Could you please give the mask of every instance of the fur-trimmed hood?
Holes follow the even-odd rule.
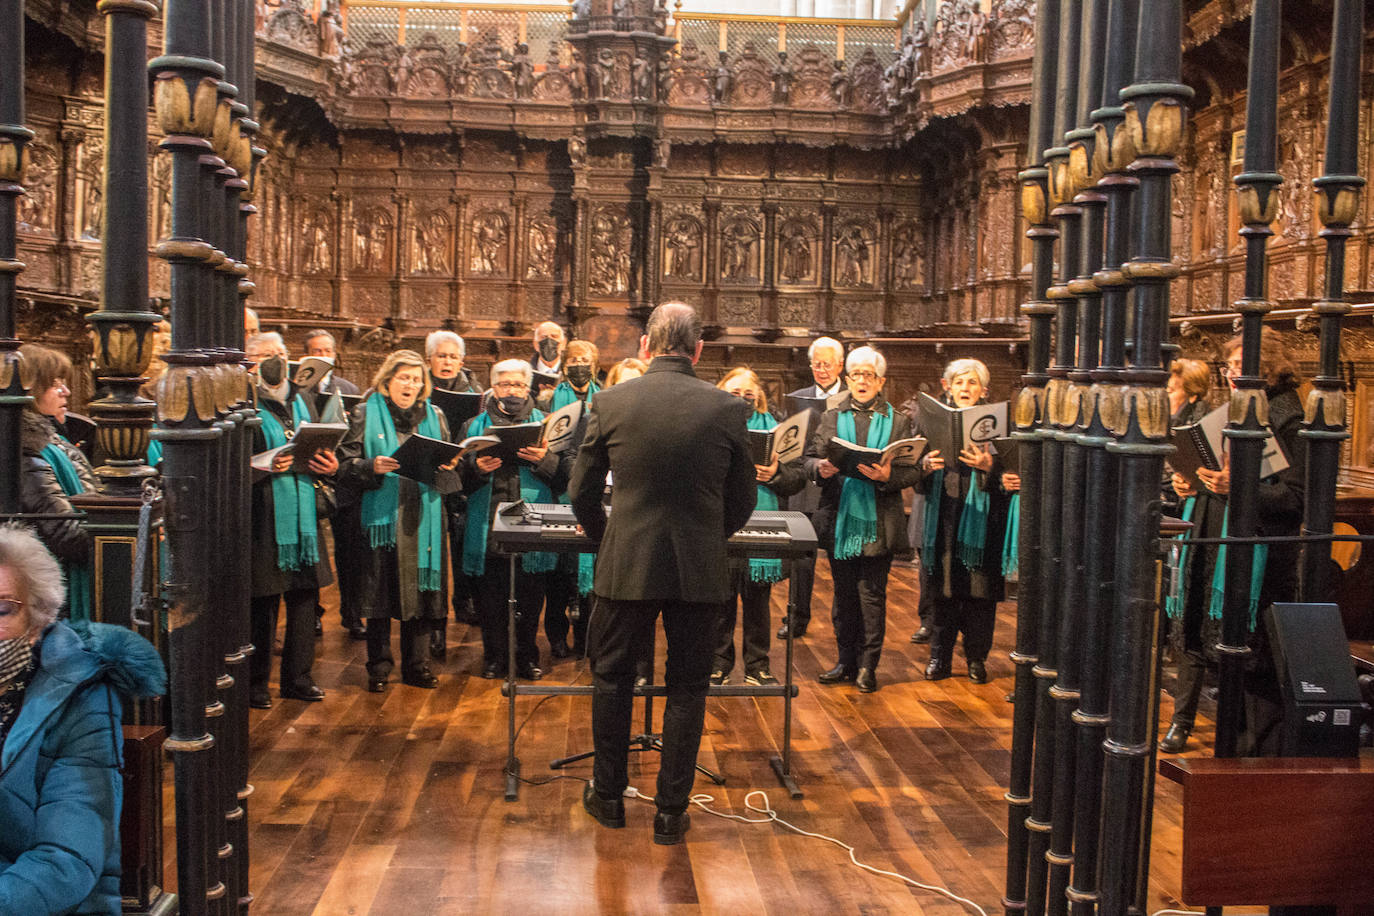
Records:
[[[48,418],[30,409],[26,409],[21,412],[21,445],[23,453],[26,457],[34,457],[39,455],[46,446],[56,440],[57,434],[56,429]]]

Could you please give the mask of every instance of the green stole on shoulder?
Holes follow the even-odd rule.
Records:
[[[282,570],[293,571],[314,566],[319,560],[317,536],[318,532],[315,503],[314,482],[311,475],[289,472],[275,473],[271,477],[277,567]],[[265,407],[260,407],[257,412],[262,422],[262,430],[267,448],[271,449],[286,445],[288,441],[285,428],[273,412]],[[309,420],[308,410],[300,395],[296,395],[290,405],[295,429]]]
[[[71,620],[79,622],[90,621],[93,605],[93,585],[91,568],[87,564],[63,561],[62,566],[67,588],[67,608]],[[73,463],[58,443],[49,443],[40,453],[42,457],[53,469],[55,476],[65,495],[71,496],[83,493],[85,489]]]
[[[462,558],[464,575],[481,576],[485,570],[492,490],[491,479],[469,497]],[[549,503],[553,501],[551,488],[522,464],[519,468],[521,498],[527,503]],[[521,559],[522,568],[528,573],[540,573],[552,571],[556,565],[557,554],[549,552],[526,552]],[[468,437],[482,435],[491,425],[491,414],[484,412],[473,419],[468,428]],[[530,414],[529,421],[537,422],[544,420],[544,414],[535,408]]]
[[[864,545],[877,541],[876,485],[871,481],[845,477],[842,484],[834,537],[835,558],[844,560],[860,556]],[[888,445],[892,426],[892,406],[884,403],[883,411],[873,411],[864,445],[869,448],[884,449]],[[844,440],[858,445],[854,409],[840,411],[837,422],[837,435]]]
[[[778,559],[749,559],[749,565],[751,582],[770,584],[781,580],[783,574],[782,561]],[[756,487],[757,491],[756,510],[771,511],[779,509],[779,502],[777,496],[768,486],[761,484]],[[776,427],[777,421],[765,411],[755,411],[750,417],[747,424],[748,429],[753,430],[769,431]]]
[[[442,585],[443,539],[443,513],[441,496],[435,488],[417,481],[421,511],[417,539],[418,582],[420,591],[439,591]],[[396,544],[396,521],[399,509],[400,478],[394,471],[384,476],[381,486],[364,492],[361,505],[362,522],[372,548],[394,548]],[[363,454],[369,461],[378,456],[390,456],[398,446],[398,438],[387,401],[381,393],[375,391],[366,401]],[[425,402],[425,419],[419,425],[416,433],[432,438],[443,438],[437,412],[431,403]]]

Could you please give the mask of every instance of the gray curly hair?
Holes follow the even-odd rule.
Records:
[[[0,525],[0,566],[12,569],[22,582],[28,597],[28,612],[30,625],[42,628],[54,622],[66,598],[66,591],[62,572],[57,561],[31,530],[14,524]]]

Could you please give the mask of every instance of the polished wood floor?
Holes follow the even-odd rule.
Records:
[[[254,911],[272,916],[357,914],[598,913],[957,914],[971,912],[959,904],[853,867],[842,849],[771,824],[745,824],[695,812],[686,844],[661,848],[651,843],[652,805],[629,801],[626,830],[603,829],[582,812],[579,796],[591,762],[572,767],[567,778],[523,787],[517,803],[503,800],[506,709],[498,684],[475,676],[481,654],[477,628],[450,627],[453,643],[436,691],[392,685],[382,696],[364,691],[363,646],[339,628],[333,589],[315,673],[329,697],[315,704],[275,699],[273,710],[252,713],[252,864]],[[710,700],[699,762],[728,778],[725,788],[697,780],[718,811],[747,816],[745,795],[760,788],[782,819],[852,844],[860,861],[954,890],[992,912],[1001,912],[1007,811],[1003,796],[1009,768],[1012,604],[1001,607],[989,685],[973,685],[956,657],[956,677],[937,683],[921,679],[928,651],[907,641],[916,626],[916,570],[903,563],[894,568],[889,598],[888,635],[876,695],[819,686],[814,676],[834,662],[825,561],[818,568],[815,607],[821,611],[796,652],[801,694],[795,706],[794,769],[806,798],[792,802],[767,764],[781,739],[781,700],[723,698]],[[527,778],[546,780],[548,760],[591,747],[589,698],[521,698],[519,751]],[[1151,910],[1178,904],[1180,815],[1178,787],[1159,784],[1153,839]],[[657,765],[654,755],[632,755],[631,783],[651,794]],[[589,682],[584,662],[547,663],[550,683]],[[1201,719],[1191,752],[1211,738],[1211,720]],[[774,673],[782,672],[782,647],[774,644]],[[775,587],[775,615],[781,617],[784,589]]]

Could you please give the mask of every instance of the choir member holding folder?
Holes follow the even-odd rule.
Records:
[[[312,448],[309,455],[281,451],[314,416],[312,399],[297,390],[286,376],[286,348],[279,334],[269,332],[252,337],[246,344],[246,358],[253,363],[260,424],[253,432],[253,452],[271,456],[268,473],[256,474],[251,494],[252,535],[252,563],[251,634],[256,650],[250,660],[250,705],[255,708],[271,708],[269,684],[279,606],[286,604],[286,626],[281,659],[280,696],[289,699],[319,701],[326,695],[314,682],[311,672],[315,653],[314,629],[320,588],[331,581],[322,533],[322,510],[331,501],[317,497],[340,466],[332,447],[338,436],[324,448]]]
[[[1001,463],[984,442],[1005,434],[1005,403],[996,410],[970,410],[984,404],[990,376],[984,363],[973,358],[952,361],[943,374],[949,385],[950,407],[934,404],[941,414],[929,418],[923,401],[922,428],[934,443],[941,440],[949,454],[933,447],[921,461],[926,472],[926,509],[922,561],[927,571],[926,585],[934,592],[934,619],[930,660],[924,676],[932,681],[950,677],[954,645],[962,631],[968,676],[975,683],[987,683],[986,659],[992,645],[996,603],[1004,597],[1003,550],[1010,492],[1019,486],[1018,478],[1005,479]],[[973,423],[953,422],[959,411]]]
[[[510,585],[509,557],[497,553],[488,536],[498,504],[506,502],[549,503],[566,487],[568,467],[563,453],[552,451],[539,438],[507,455],[499,448],[468,451],[463,458],[464,490],[468,497],[468,514],[463,551],[463,573],[476,578],[476,600],[483,640],[483,678],[506,677],[508,660],[507,602]],[[494,364],[491,374],[491,392],[484,411],[472,420],[467,430],[467,437],[482,436],[495,429],[540,423],[545,417],[531,398],[532,367],[526,360],[510,359]],[[534,681],[542,677],[536,638],[548,573],[555,568],[557,554],[546,552],[523,553],[516,563],[517,622],[516,627],[516,674]]]
[[[391,619],[400,620],[402,683],[432,689],[438,682],[428,665],[429,632],[447,615],[444,494],[459,488],[455,459],[434,469],[430,483],[400,476],[401,462],[391,456],[415,434],[439,441],[451,438],[444,417],[429,401],[431,387],[425,361],[415,351],[399,350],[389,355],[374,378],[372,391],[352,413],[349,432],[340,447],[340,486],[349,490],[360,517],[364,551],[355,561],[361,565],[361,588],[367,620],[368,690],[382,692],[395,665],[390,644]]]
[[[843,475],[837,465],[826,457],[833,437],[863,447],[881,450],[913,435],[910,419],[891,405],[882,394],[886,371],[886,357],[867,345],[850,352],[845,362],[848,394],[824,414],[805,457],[807,476],[821,486],[820,503],[815,515],[817,532],[828,554],[834,589],[832,616],[839,657],[837,665],[819,676],[821,684],[855,683],[861,693],[877,691],[876,671],[885,634],[887,581],[894,553],[908,549],[901,490],[917,484],[922,474],[916,464],[903,464],[891,459],[877,464],[858,464],[855,476]]]
[[[769,669],[770,629],[769,611],[772,585],[783,578],[783,565],[780,559],[730,560],[733,595],[730,601],[722,606],[717,624],[715,658],[710,681],[717,685],[728,683],[735,661],[734,635],[738,603],[743,632],[744,683],[753,686],[773,686],[778,682]],[[768,511],[780,509],[787,498],[799,492],[806,482],[800,455],[787,462],[780,461],[775,447],[767,457],[755,456],[756,510]],[[748,402],[753,408],[747,423],[749,431],[771,431],[779,425],[769,412],[765,391],[757,375],[747,367],[739,367],[726,374],[717,387]]]
[[[439,330],[429,334],[426,339],[425,350],[432,386],[431,399],[444,414],[450,431],[456,438],[460,438],[471,418],[480,412],[482,393],[472,372],[465,368],[466,347],[462,338],[453,331]],[[466,525],[466,499],[460,491],[445,496],[445,506],[447,511],[452,575],[452,602],[454,617],[457,623],[472,624],[477,622],[472,581],[462,573],[461,556],[464,530]],[[446,656],[446,619],[439,622],[431,636],[431,655],[438,660]]]

